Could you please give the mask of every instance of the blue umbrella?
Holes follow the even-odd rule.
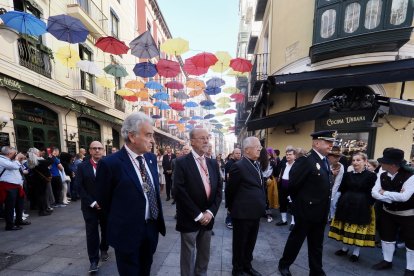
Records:
[[[213,106],[215,103],[209,100],[204,100],[200,102],[200,105],[203,106]]]
[[[19,33],[26,34],[34,36],[39,36],[46,33],[46,24],[42,21],[31,14],[23,12],[15,11],[10,11],[0,16],[1,19],[5,25],[19,32]]]
[[[181,91],[174,93],[173,96],[178,99],[189,99],[189,97],[185,92]]]
[[[62,15],[50,16],[48,20],[47,31],[59,40],[64,41],[71,43],[78,43],[85,42],[89,32],[88,30],[80,20],[71,16],[60,14]]]
[[[215,127],[216,129],[220,129],[223,128],[224,125],[222,124],[216,124]]]
[[[224,85],[225,83],[226,82],[222,79],[217,77],[214,77],[212,78],[206,82],[207,86],[210,87],[220,87]]]
[[[194,126],[190,124],[189,124],[185,126],[187,130],[188,128],[189,130],[194,128]]]
[[[204,109],[209,110],[213,110],[217,108],[213,105],[209,106],[203,106]]]
[[[205,116],[204,115],[204,119],[210,119],[216,116],[213,114],[209,114]],[[212,121],[211,119],[210,123]]]
[[[196,102],[192,101],[189,101],[185,103],[184,106],[189,108],[198,107],[198,104]]]
[[[150,62],[142,62],[137,64],[136,64],[133,69],[133,71],[137,77],[138,76],[145,78],[153,77],[157,74],[157,70],[155,65]]]
[[[192,115],[191,120],[200,120],[204,118],[200,116],[195,116],[197,115],[193,116]]]
[[[185,118],[181,118],[180,120],[179,118],[179,123],[183,124],[186,123],[187,120]]]
[[[169,95],[167,93],[163,92],[158,92],[154,94],[153,97],[154,98],[158,100],[167,100],[169,99]]]
[[[146,31],[130,42],[131,54],[140,58],[149,58],[156,57],[160,55],[158,48],[152,36],[150,31]]]
[[[162,101],[158,101],[153,104],[153,105],[157,107],[161,110],[167,110],[172,108],[166,103]]]
[[[151,116],[153,119],[159,119],[163,117],[161,116],[156,114]]]
[[[219,87],[211,87],[209,86],[204,90],[206,94],[211,95],[216,95],[220,93],[221,93],[221,88]]]
[[[155,90],[159,90],[163,89],[163,88],[162,84],[159,83],[155,81],[150,81],[146,83],[145,86],[147,88]]]
[[[221,133],[223,133],[221,131],[217,129],[213,129],[212,132],[220,134]]]
[[[110,64],[103,69],[106,73],[107,73],[115,77],[124,77],[128,76],[128,74],[125,68],[122,66],[118,64]]]

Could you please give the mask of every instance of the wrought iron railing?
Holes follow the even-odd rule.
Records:
[[[90,0],[69,0],[69,5],[78,5],[95,23],[106,33],[108,33],[108,22],[107,24],[108,19],[103,12],[102,13],[103,8],[102,6],[98,6],[94,1]]]
[[[269,58],[269,54],[267,53],[263,53],[261,54],[257,54],[254,56],[254,60],[253,67],[251,72],[250,81],[252,87],[253,87],[256,81],[260,81],[267,80],[268,76],[268,68],[269,64],[268,60]]]
[[[52,65],[51,62],[52,53],[48,49],[47,47],[40,44],[33,43],[22,37],[18,39],[18,42],[19,64],[33,71],[49,78],[51,78]]]
[[[116,94],[113,95],[115,95],[114,97],[114,101],[115,109],[119,110],[120,111],[125,112],[125,104],[124,99],[120,96]]]

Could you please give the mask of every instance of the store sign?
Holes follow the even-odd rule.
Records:
[[[359,128],[364,128],[368,127],[368,123],[372,122],[373,118],[374,118],[375,112],[371,110],[370,111],[340,113],[336,114],[330,114],[328,118],[317,120],[317,124],[320,129],[346,129],[358,127]]]
[[[23,91],[23,87],[20,82],[17,81],[9,78],[5,76],[1,76],[3,77],[0,77],[0,86],[6,87],[12,90],[19,91],[17,92],[21,92]]]
[[[76,154],[76,142],[68,141],[67,142],[67,148],[68,148],[67,152],[73,156],[77,155]]]
[[[6,146],[10,146],[10,138],[9,133],[1,132],[0,133],[0,147]]]

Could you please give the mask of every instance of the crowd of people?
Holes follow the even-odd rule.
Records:
[[[210,256],[210,247],[216,215],[224,198],[227,213],[224,223],[232,232],[232,275],[262,275],[252,266],[253,254],[262,217],[270,224],[275,220],[275,232],[280,227],[289,226],[290,233],[278,266],[279,272],[284,276],[292,275],[289,268],[294,262],[305,240],[307,238],[310,275],[325,275],[322,265],[323,242],[327,223],[329,228],[328,237],[338,242],[338,249],[334,254],[341,257],[349,255],[349,261],[358,263],[362,247],[382,247],[384,260],[371,267],[376,270],[390,269],[396,244],[405,245],[407,263],[404,275],[414,275],[414,170],[404,161],[404,152],[396,148],[386,148],[378,160],[369,160],[364,152],[354,152],[349,161],[337,145],[334,131],[312,132],[312,148],[309,152],[289,145],[283,153],[270,147],[264,149],[257,137],[247,137],[240,148],[236,148],[224,159],[221,152],[215,156],[207,129],[192,129],[189,134],[189,143],[178,149],[169,145],[157,149],[157,154],[152,154],[154,143],[152,120],[140,112],[127,116],[121,130],[125,147],[105,157],[103,145],[97,140],[89,145],[88,154],[84,148],[74,157],[57,149],[46,152],[31,147],[25,156],[11,147],[2,147],[0,155],[0,202],[8,231],[19,230],[31,222],[24,218],[24,208],[36,209],[41,217],[50,215],[54,208],[61,208],[80,198],[82,212],[85,222],[88,256],[91,263],[89,273],[98,271],[98,262],[107,260],[109,246],[114,248],[119,275],[150,275],[152,259],[157,247],[159,234],[166,235],[161,198],[161,194],[176,207],[176,229],[181,235],[180,260],[180,275],[207,275]]]

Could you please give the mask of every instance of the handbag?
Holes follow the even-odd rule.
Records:
[[[59,171],[60,173],[61,178],[62,182],[69,182],[71,181],[70,177],[65,174],[64,169],[63,171]]]

